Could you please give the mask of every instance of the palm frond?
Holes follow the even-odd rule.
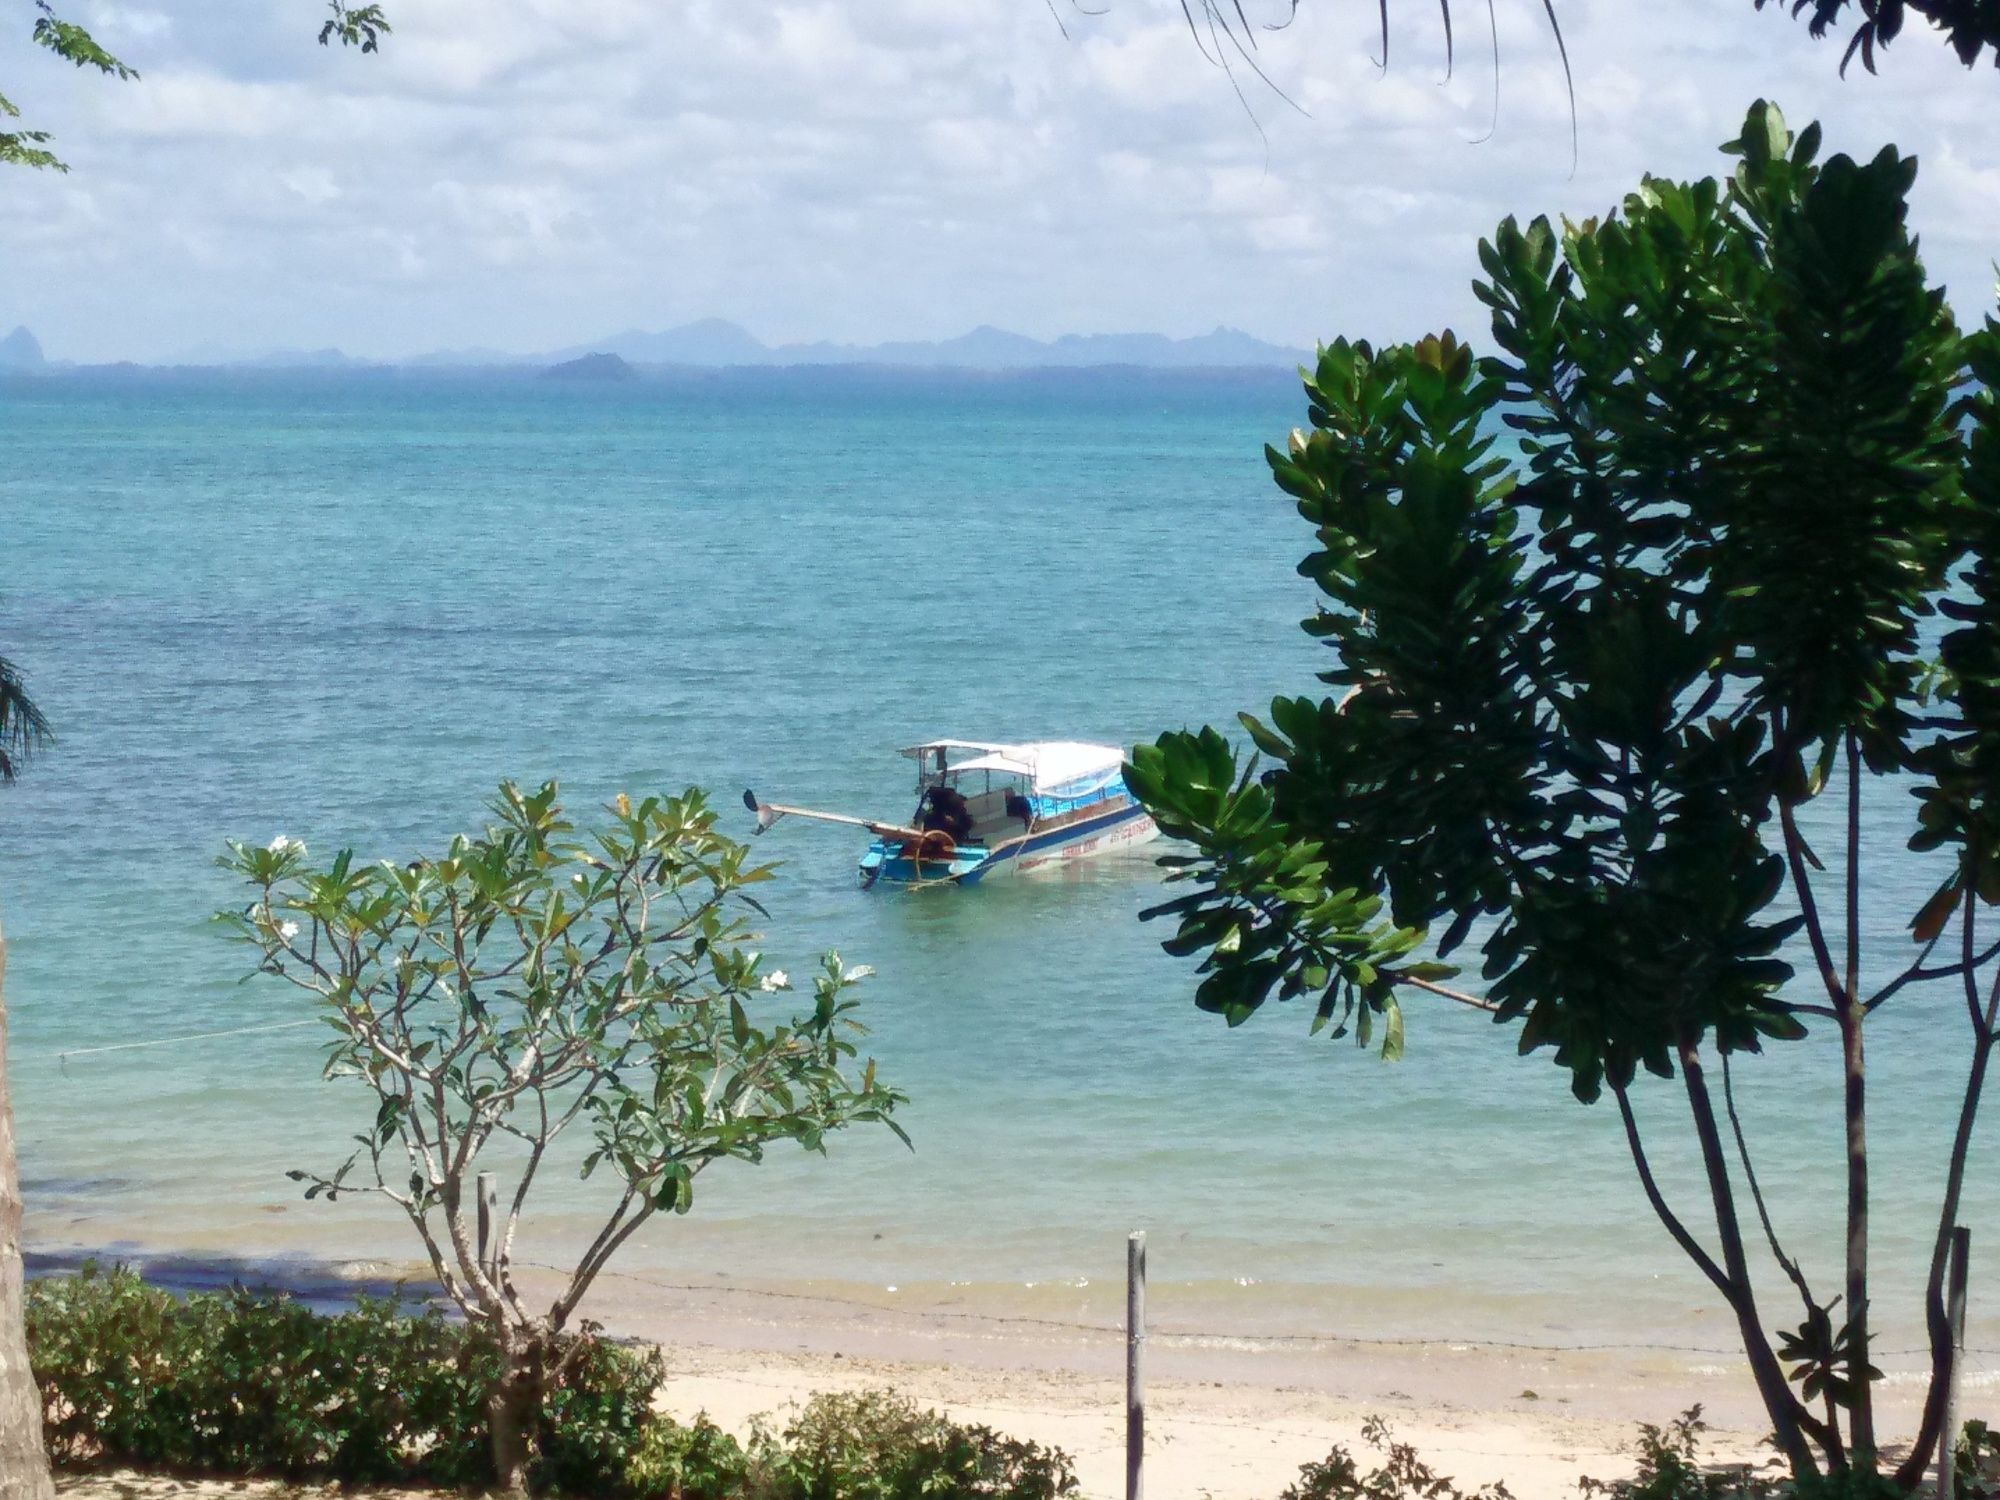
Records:
[[[11,782],[34,753],[53,742],[54,736],[46,718],[28,696],[23,675],[15,664],[0,657],[0,783]]]

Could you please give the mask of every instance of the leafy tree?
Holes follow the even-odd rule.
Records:
[[[139,73],[101,46],[84,26],[58,16],[51,0],[32,0],[36,14],[31,33],[34,44],[82,69],[91,69],[122,81],[139,79]],[[381,37],[392,31],[380,4],[352,6],[340,0],[329,0],[329,16],[320,29],[319,41],[324,47],[336,39],[365,53],[377,52]],[[0,165],[16,165],[67,172],[69,167],[49,148],[50,135],[47,131],[24,129],[0,130]],[[21,119],[20,109],[0,92],[0,124]]]
[[[1577,1099],[1613,1098],[1642,1188],[1668,1232],[1729,1305],[1781,1448],[1797,1473],[1876,1471],[1870,1320],[1867,1020],[1901,995],[1958,994],[1965,1081],[1929,1268],[1926,1308],[1936,1375],[1900,1486],[1912,1488],[1936,1440],[1949,1352],[1941,1286],[2000,1008],[1990,907],[2000,891],[2000,324],[1963,337],[1923,269],[1905,214],[1916,163],[1888,147],[1871,161],[1818,160],[1819,127],[1791,136],[1774,107],[1751,110],[1729,182],[1646,180],[1616,213],[1580,224],[1508,221],[1479,249],[1498,353],[1482,359],[1448,333],[1395,349],[1334,342],[1307,381],[1311,425],[1268,459],[1318,541],[1300,567],[1325,597],[1305,628],[1335,649],[1328,696],[1281,698],[1245,726],[1269,766],[1243,765],[1216,730],[1170,734],[1134,752],[1129,779],[1166,830],[1196,845],[1174,872],[1194,889],[1148,914],[1179,918],[1170,952],[1202,955],[1198,1004],[1237,1025],[1274,998],[1313,1007],[1313,1029],[1383,1026],[1385,1053],[1402,1049],[1399,996],[1449,977],[1439,959],[1475,942],[1494,1018],[1567,1070]],[[1735,1107],[1731,1061],[1803,1036],[1813,1020],[1838,1032],[1847,1215],[1839,1295],[1822,1299],[1771,1223]],[[1911,953],[1864,951],[1866,830],[1907,809],[1909,846],[1930,859],[1934,894],[1911,914]],[[1702,1159],[1716,1232],[1707,1242],[1662,1195],[1645,1148],[1640,1071],[1679,1084]],[[1801,1302],[1802,1322],[1774,1340],[1753,1288],[1749,1252],[1759,1232]],[[1837,832],[1830,871],[1801,828],[1809,806],[1825,801]]]
[[[613,804],[606,827],[581,837],[565,819],[552,782],[530,795],[503,783],[484,834],[456,837],[442,857],[359,865],[347,850],[319,869],[297,842],[280,838],[264,849],[233,842],[221,863],[253,887],[249,904],[220,918],[257,951],[259,968],[313,994],[333,1031],[326,1075],[356,1080],[373,1098],[373,1115],[349,1160],[328,1174],[293,1172],[311,1198],[365,1192],[389,1198],[410,1218],[442,1289],[501,1346],[505,1368],[488,1401],[495,1474],[510,1492],[524,1494],[537,1415],[583,1344],[566,1335],[584,1295],[620,1247],[659,1212],[687,1212],[698,1176],[720,1160],[756,1161],[781,1142],[823,1152],[825,1136],[855,1122],[893,1123],[898,1094],[877,1082],[872,1061],[852,1077],[855,1000],[847,992],[869,973],[826,954],[807,1015],[765,1026],[751,1017],[789,984],[783,973],[762,973],[745,924],[749,888],[772,874],[721,833],[701,793]],[[517,1231],[538,1178],[559,1160],[608,1185],[603,1224],[545,1303],[515,1283]],[[513,1182],[484,1244],[476,1179],[491,1150]],[[572,1125],[589,1132],[589,1149],[564,1152]]]
[[[1853,21],[1840,65],[1843,72],[1858,53],[1867,71],[1876,71],[1876,54],[1898,38],[1911,14],[1928,23],[1968,67],[1975,66],[1988,51],[2000,66],[2000,9],[1990,0],[1750,0],[1756,11],[1769,7],[1808,21],[1810,35],[1817,40]],[[1253,64],[1259,32],[1283,30],[1295,17],[1303,0],[1289,0],[1278,21],[1253,21],[1242,0],[1181,0],[1182,12],[1197,43],[1212,60],[1228,67],[1231,56]],[[1436,0],[1435,5],[1404,4],[1401,9],[1440,14],[1448,67],[1456,47],[1452,0]],[[1377,0],[1382,66],[1387,67],[1392,30],[1390,0]],[[1564,44],[1554,0],[1528,0],[1546,19],[1560,49]],[[1485,8],[1491,21],[1495,0],[1486,0]]]

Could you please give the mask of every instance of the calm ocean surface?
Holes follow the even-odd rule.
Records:
[[[1303,413],[1291,378],[864,379],[821,371],[597,388],[479,379],[124,379],[0,383],[0,650],[23,665],[62,742],[0,801],[0,906],[12,946],[13,1073],[33,1248],[407,1260],[409,1231],[364,1200],[303,1204],[284,1169],[336,1162],[365,1101],[319,1076],[311,1029],[59,1059],[63,1051],[296,1020],[301,1002],[274,982],[241,983],[243,956],[204,921],[236,894],[211,862],[226,835],[406,857],[476,823],[497,780],[560,778],[579,812],[615,794],[704,784],[746,836],[739,791],[882,816],[907,811],[911,774],[894,747],[926,737],[1139,739],[1307,688],[1318,650],[1295,627],[1313,594],[1292,570],[1308,539],[1260,457]],[[1233,1033],[1191,1006],[1191,975],[1134,916],[1159,893],[1149,853],[970,891],[861,892],[846,832],[788,822],[759,851],[783,859],[765,949],[796,974],[825,946],[879,970],[865,993],[882,1075],[908,1091],[913,1154],[880,1132],[704,1178],[693,1214],[647,1233],[620,1265],[665,1281],[714,1277],[1086,1316],[1110,1309],[1128,1228],[1148,1227],[1160,1317],[1245,1334],[1291,1328],[1577,1342],[1636,1337],[1727,1347],[1725,1321],[1644,1207],[1609,1107],[1581,1109],[1547,1060],[1521,1060],[1481,1015],[1412,1007],[1409,1061],[1387,1067],[1278,1010]],[[1960,1002],[1945,992],[1883,1015],[1872,1036],[1883,1317],[1903,1348],[1941,1169],[1930,1145],[1963,1077]],[[1739,1074],[1782,1222],[1830,1290],[1837,1237],[1811,1204],[1840,1181],[1829,1051],[1819,1038]],[[1675,1091],[1649,1088],[1665,1176],[1699,1219]],[[1879,953],[1905,954],[1901,927],[1930,884],[1896,864],[1879,886]],[[554,1188],[526,1257],[552,1260],[578,1240],[583,1188]],[[1971,1184],[1975,1246],[2000,1247],[1990,1154]]]

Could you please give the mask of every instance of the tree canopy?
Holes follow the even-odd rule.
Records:
[[[34,16],[30,37],[35,45],[81,69],[92,70],[122,81],[139,79],[139,73],[99,44],[84,26],[59,16],[51,0],[33,0]],[[377,52],[381,38],[392,30],[380,4],[350,5],[341,0],[329,0],[329,15],[320,28],[319,43],[324,46],[337,40],[344,46],[355,46],[365,53]],[[69,167],[50,148],[51,135],[47,131],[22,127],[0,131],[0,163],[67,172]],[[21,110],[0,91],[0,125],[21,120]]]
[[[1614,214],[1577,224],[1508,220],[1479,248],[1495,352],[1482,358],[1449,331],[1402,348],[1328,344],[1306,382],[1311,422],[1268,460],[1318,542],[1298,568],[1324,596],[1305,629],[1335,649],[1323,694],[1281,698],[1243,725],[1263,758],[1246,764],[1215,729],[1170,734],[1134,752],[1129,779],[1167,832],[1195,845],[1169,862],[1192,891],[1149,912],[1179,920],[1169,951],[1202,957],[1197,1003],[1238,1025],[1274,999],[1309,1006],[1313,1027],[1403,1047],[1401,995],[1438,990],[1456,949],[1477,947],[1485,994],[1464,995],[1564,1069],[1579,1100],[1612,1096],[1650,1206],[1732,1309],[1781,1445],[1798,1470],[1874,1466],[1868,1295],[1867,1016],[1910,991],[1963,997],[1966,1090],[1948,1164],[1925,1306],[1937,1371],[1949,1368],[1940,1292],[2000,1003],[1989,907],[2000,902],[2000,432],[1991,382],[2000,371],[2000,324],[1964,337],[1923,269],[1905,207],[1917,164],[1897,151],[1820,161],[1817,125],[1795,135],[1760,101],[1747,119],[1727,182],[1645,180]],[[1822,1301],[1766,1216],[1747,1140],[1730,1162],[1730,1061],[1803,1036],[1816,1019],[1838,1034],[1848,1225],[1840,1296]],[[1679,1084],[1706,1170],[1716,1235],[1704,1244],[1657,1188],[1640,1128],[1643,1075]],[[1897,821],[1930,872],[1906,952],[1867,949],[1866,834]],[[1737,1194],[1748,1194],[1806,1319],[1774,1344],[1753,1291]],[[1936,1439],[1943,1379],[1934,1380],[1913,1465]],[[1815,804],[1832,833],[1826,864],[1805,835]]]
[[[1851,26],[1840,64],[1843,71],[1857,54],[1868,71],[1876,71],[1876,56],[1900,36],[1912,14],[1935,30],[1969,68],[1989,52],[2000,66],[2000,7],[1991,0],[1749,0],[1756,10],[1775,8],[1805,21],[1815,40]],[[1283,30],[1296,16],[1304,0],[1287,0],[1278,21],[1254,19],[1243,0],[1181,0],[1181,9],[1197,41],[1214,61],[1225,62],[1230,53],[1250,60],[1261,33]],[[1455,52],[1457,30],[1452,0],[1436,0],[1435,10],[1441,16],[1448,67]],[[1391,0],[1376,0],[1382,64],[1387,67],[1392,30]],[[1526,0],[1544,15],[1560,45],[1562,32],[1554,0]],[[1434,7],[1403,0],[1395,15],[1416,9],[1428,17]],[[1490,20],[1496,0],[1486,0],[1485,9]]]
[[[1988,54],[2000,66],[2000,4],[1992,0],[1750,0],[1758,11],[1772,6],[1805,21],[1815,39],[1850,27],[1840,65],[1843,71],[1857,54],[1868,71],[1877,69],[1877,55],[1902,35],[1912,15],[1936,31],[1969,68]],[[1259,34],[1282,30],[1296,15],[1303,0],[1285,0],[1278,19],[1254,18],[1244,0],[1181,0],[1181,7],[1197,46],[1212,60],[1229,68],[1233,57],[1255,69]],[[123,80],[138,78],[138,73],[100,46],[84,27],[57,14],[52,0],[34,0],[33,42],[64,61]],[[392,29],[381,3],[352,5],[343,0],[328,0],[328,15],[317,34],[321,46],[337,42],[373,54]],[[51,148],[47,131],[19,127],[0,131],[0,163],[67,171]],[[1545,14],[1568,73],[1569,59],[1554,0],[1526,0]],[[1447,67],[1454,61],[1456,30],[1452,0],[1436,0],[1443,24]],[[1392,26],[1391,0],[1377,0],[1383,67],[1388,66]],[[0,126],[20,119],[20,110],[0,91]],[[1496,0],[1485,0],[1489,20]]]

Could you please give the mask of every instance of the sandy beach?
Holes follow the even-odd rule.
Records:
[[[1378,1414],[1440,1470],[1470,1483],[1504,1480],[1521,1498],[1573,1494],[1578,1475],[1610,1477],[1629,1472],[1637,1422],[1667,1420],[1698,1399],[1707,1406],[1717,1458],[1760,1459],[1754,1394],[1733,1366],[1690,1363],[1686,1355],[1629,1350],[1576,1352],[1452,1344],[1391,1344],[1321,1339],[1213,1339],[1155,1333],[1145,1349],[1148,1393],[1147,1494],[1155,1500],[1272,1500],[1307,1462],[1341,1441],[1360,1453],[1363,1421]],[[1046,1321],[880,1306],[852,1300],[743,1288],[691,1291],[613,1275],[605,1278],[589,1310],[610,1329],[661,1343],[669,1366],[663,1404],[679,1417],[704,1412],[733,1432],[814,1392],[888,1386],[967,1421],[1064,1448],[1073,1455],[1086,1496],[1122,1495],[1124,1454],[1124,1341],[1117,1327],[1055,1327]]]
[[[1389,1359],[1351,1350],[1268,1361],[1241,1351],[1189,1350],[1166,1345],[1148,1350],[1161,1375],[1149,1386],[1146,1488],[1151,1500],[1274,1500],[1306,1461],[1321,1457],[1335,1441],[1362,1452],[1361,1424],[1377,1414],[1439,1470],[1467,1483],[1503,1480],[1523,1500],[1574,1494],[1577,1476],[1613,1477],[1629,1472],[1633,1419],[1609,1414],[1621,1398],[1664,1418],[1685,1398],[1666,1381],[1635,1370],[1616,1382],[1601,1371],[1549,1358],[1487,1359],[1443,1348]],[[668,1352],[670,1374],[662,1404],[680,1418],[703,1412],[740,1436],[759,1415],[777,1418],[810,1393],[890,1387],[959,1419],[1064,1448],[1074,1457],[1083,1495],[1108,1500],[1123,1494],[1123,1389],[1119,1348],[1020,1348],[986,1332],[937,1331],[892,1353],[896,1340],[881,1329],[760,1319],[729,1328],[697,1323]],[[165,1500],[174,1495],[284,1495],[283,1486],[188,1482],[115,1474],[70,1477],[61,1488],[76,1500]],[[1718,1458],[1755,1458],[1754,1432],[1738,1424],[1713,1434]]]
[[[1469,1486],[1503,1480],[1520,1500],[1575,1495],[1577,1478],[1629,1475],[1639,1423],[1665,1423],[1699,1401],[1711,1426],[1707,1453],[1716,1462],[1762,1462],[1760,1410],[1738,1360],[1682,1347],[1555,1348],[1515,1344],[1269,1335],[1227,1338],[1170,1331],[1176,1288],[1155,1288],[1164,1316],[1146,1344],[1148,1500],[1271,1500],[1336,1442],[1364,1456],[1363,1422],[1377,1415],[1436,1468]],[[1124,1336],[1115,1322],[1070,1322],[1008,1310],[904,1304],[886,1292],[719,1283],[703,1288],[610,1271],[584,1308],[611,1335],[660,1345],[668,1372],[660,1403],[683,1420],[702,1413],[740,1436],[760,1417],[781,1426],[788,1409],[816,1393],[888,1387],[964,1421],[1063,1448],[1073,1456],[1084,1496],[1113,1500],[1124,1492]],[[63,1489],[77,1500],[167,1500],[175,1494],[281,1496],[285,1488],[232,1481],[199,1484],[116,1474],[72,1476]],[[1890,1361],[1880,1400],[1891,1439],[1911,1425],[1920,1388],[1912,1360]],[[1982,1411],[2000,1378],[1977,1358],[1967,1380],[1969,1411]],[[520,1279],[536,1299],[554,1288],[548,1273],[527,1270]],[[378,1264],[341,1267],[346,1277],[373,1282],[390,1268]],[[1702,1327],[1689,1335],[1711,1344],[1722,1330]]]

